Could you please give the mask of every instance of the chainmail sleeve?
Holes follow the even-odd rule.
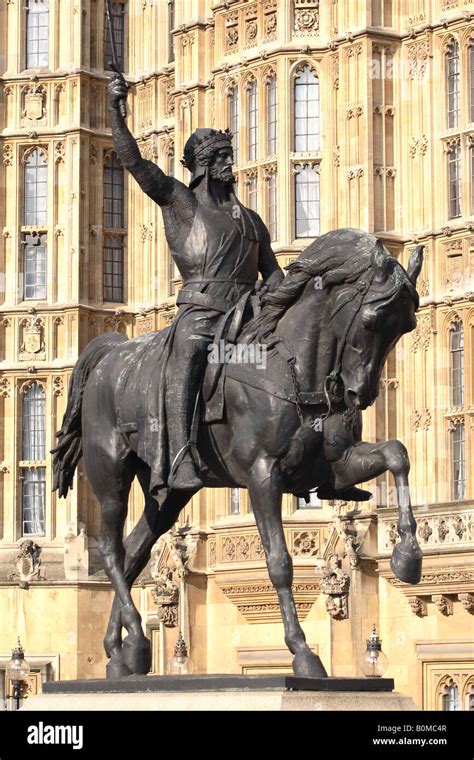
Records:
[[[144,192],[160,205],[166,205],[169,201],[173,191],[173,178],[167,176],[156,164],[143,158],[141,154],[136,141],[126,125],[125,121],[116,108],[109,108],[110,120],[115,148],[122,164],[134,177]]]

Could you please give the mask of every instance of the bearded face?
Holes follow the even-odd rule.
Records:
[[[233,162],[233,152],[231,147],[227,148],[222,148],[217,151],[214,156],[214,159],[210,165],[209,172],[212,179],[224,182],[225,183],[235,183],[235,178],[232,170]]]

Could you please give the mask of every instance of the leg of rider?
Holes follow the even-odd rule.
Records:
[[[213,337],[209,315],[191,310],[181,317],[174,341],[167,374],[166,404],[168,417],[169,456],[170,468],[169,485],[174,489],[192,490],[200,488],[202,484],[190,449],[188,445],[196,399],[206,366],[208,353],[207,348]]]

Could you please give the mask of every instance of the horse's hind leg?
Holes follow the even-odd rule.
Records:
[[[145,496],[145,508],[143,514],[131,532],[124,541],[125,554],[124,563],[124,575],[129,589],[149,560],[152,547],[158,538],[172,527],[177,519],[181,510],[193,495],[188,492],[180,491],[169,491],[164,498],[162,509],[158,511],[158,504],[148,492],[150,472],[148,467],[140,467],[137,473]],[[106,651],[111,659],[107,667],[107,677],[115,677],[127,675],[131,672],[127,667],[123,659],[121,635],[122,625],[122,604],[119,597],[116,593],[114,600],[104,643]]]
[[[395,575],[405,583],[416,584],[421,580],[422,560],[422,553],[416,538],[416,521],[412,512],[409,490],[408,475],[410,467],[408,454],[404,445],[398,439],[376,444],[360,443],[350,447],[340,461],[331,464],[336,477],[335,488],[342,489],[373,478],[389,470],[393,475],[395,480],[399,510],[397,529],[401,540],[394,548],[391,560],[391,567]]]
[[[282,492],[280,480],[275,464],[272,460],[260,459],[253,465],[248,486],[249,494],[265,554],[270,579],[277,592],[284,625],[285,642],[294,656],[293,669],[296,675],[311,677],[326,677],[327,675],[319,657],[312,653],[307,644],[304,633],[299,623],[291,587],[293,578],[293,570],[292,561],[287,549],[281,518],[281,496]]]

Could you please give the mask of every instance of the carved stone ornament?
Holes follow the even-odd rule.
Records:
[[[432,600],[435,605],[440,613],[446,616],[449,616],[453,614],[453,603],[451,599],[445,595],[441,594],[431,596]]]
[[[328,558],[326,567],[323,571],[323,575],[321,581],[321,591],[328,596],[326,603],[326,609],[329,615],[334,619],[346,619],[348,616],[348,607],[347,600],[350,584],[350,577],[341,569],[341,561],[335,553]]]
[[[173,574],[171,569],[167,567],[162,567],[156,578],[155,586],[152,591],[152,596],[154,601],[158,608],[157,613],[158,620],[166,626],[171,628],[177,627],[178,623],[179,586],[173,580]]]
[[[460,602],[461,602],[465,610],[474,615],[474,593],[461,593],[457,595]]]
[[[339,620],[346,619],[349,617],[348,610],[347,595],[331,595],[326,598],[326,609],[329,615],[334,619]]]
[[[419,617],[423,617],[427,616],[427,605],[425,600],[420,597],[416,596],[414,597],[409,597],[408,602],[413,613],[414,614]]]
[[[296,35],[301,36],[315,34],[319,29],[319,0],[295,0],[294,5],[294,31]]]
[[[45,347],[43,336],[44,326],[40,317],[33,317],[24,329],[23,336],[23,342],[20,348],[20,359],[30,359],[34,355],[38,355],[34,358],[40,359],[45,357],[43,356]]]
[[[31,539],[25,539],[20,545],[18,554],[15,560],[15,570],[11,578],[18,577],[20,589],[28,589],[30,582],[40,577],[40,569],[41,561],[40,559],[41,547],[33,542]]]

